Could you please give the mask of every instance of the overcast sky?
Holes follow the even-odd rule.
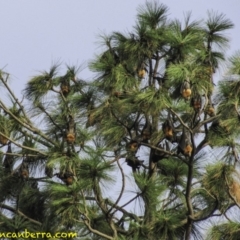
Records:
[[[0,7],[1,11],[0,16],[0,68],[10,73],[15,91],[22,89],[28,80],[42,70],[48,70],[52,63],[58,61],[71,65],[82,65],[87,66],[87,62],[94,58],[95,52],[100,52],[98,35],[102,33],[110,33],[113,31],[130,31],[135,22],[138,5],[146,3],[145,0],[62,0],[0,0]],[[240,48],[240,23],[239,19],[240,7],[240,0],[203,0],[199,1],[195,0],[164,0],[159,2],[166,4],[169,8],[169,13],[171,18],[182,18],[185,11],[192,11],[193,19],[204,19],[208,10],[214,10],[220,13],[224,13],[235,24],[235,28],[228,33],[231,40],[231,47],[229,53],[232,53]],[[87,79],[91,79],[93,74],[86,70],[79,74],[81,78]]]
[[[145,3],[145,0],[0,0],[0,67],[11,74],[12,84],[14,90],[18,95],[30,78],[40,72],[38,71],[48,70],[53,63],[59,61],[71,65],[82,65],[87,67],[88,61],[94,58],[95,52],[100,52],[98,36],[102,33],[108,34],[114,31],[130,31],[135,22],[138,6]],[[224,13],[235,24],[235,28],[228,33],[231,43],[229,54],[233,53],[240,48],[240,0],[163,0],[159,2],[166,4],[169,8],[169,14],[172,19],[177,18],[182,19],[184,12],[192,11],[192,15],[194,19],[202,19],[206,18],[207,10],[214,10],[220,13]],[[86,68],[79,76],[84,79],[91,79],[95,75],[89,72]]]

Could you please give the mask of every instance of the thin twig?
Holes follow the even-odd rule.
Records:
[[[10,94],[13,98],[20,108],[24,116],[28,122],[29,123],[31,124],[31,122],[29,118],[28,118],[23,106],[18,100],[14,93],[12,91],[9,87],[7,83],[7,82],[9,75],[8,73],[7,76],[7,77],[5,81],[4,80],[1,76],[0,79],[3,83],[4,85],[7,89]]]
[[[4,136],[3,137],[8,139],[9,141],[13,143],[17,146],[24,149],[33,151],[45,156],[47,156],[47,154],[33,148],[28,147],[20,144],[15,141],[4,134],[5,133],[0,132],[0,135]]]
[[[181,118],[173,109],[169,108],[170,112],[175,115],[183,126],[191,133],[192,133],[192,130],[185,124]]]
[[[23,122],[18,118],[10,111],[9,110],[1,100],[0,99],[0,104],[4,111],[5,112],[13,118],[20,124],[24,127],[31,131],[31,132],[36,133],[46,140],[54,145],[55,145],[57,144],[50,139],[38,129],[32,126],[30,126],[27,124],[26,124]]]
[[[109,210],[108,212],[109,214],[116,205],[117,205],[121,198],[123,194],[125,187],[125,178],[123,170],[120,164],[119,163],[119,159],[116,160],[118,161],[116,161],[120,170],[122,178],[122,186],[121,191],[116,201],[113,205]]]

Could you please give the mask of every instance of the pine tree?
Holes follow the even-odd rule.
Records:
[[[102,53],[89,63],[89,67],[96,75],[91,83],[80,79],[77,67],[67,65],[65,74],[59,74],[59,65],[54,65],[50,69],[31,79],[23,90],[23,102],[15,96],[9,84],[9,73],[0,71],[1,88],[7,90],[11,100],[7,102],[0,100],[1,113],[0,118],[0,138],[2,161],[0,169],[0,231],[22,232],[25,228],[33,232],[76,232],[79,239],[150,239],[170,240],[191,239],[238,239],[240,222],[236,220],[231,210],[239,211],[240,201],[239,150],[240,118],[239,101],[240,77],[240,56],[239,51],[227,61],[226,52],[229,41],[225,34],[233,27],[233,23],[222,14],[209,12],[206,21],[191,21],[191,14],[186,14],[183,22],[169,19],[167,6],[155,2],[148,2],[143,6],[139,6],[136,24],[132,32],[126,33],[115,32],[102,36],[104,49]],[[218,82],[214,82],[214,76],[223,62],[228,62],[228,73]]]

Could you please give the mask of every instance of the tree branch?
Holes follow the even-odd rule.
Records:
[[[38,153],[44,156],[47,156],[47,154],[33,148],[28,147],[20,144],[15,141],[7,136],[1,132],[0,131],[0,135],[1,135],[6,138],[11,142],[13,143],[17,146],[21,148],[33,151]]]
[[[169,107],[170,112],[176,116],[180,122],[182,126],[184,126],[191,134],[192,132],[192,130],[185,124],[181,118],[175,111],[170,108]]]
[[[42,223],[31,218],[30,218],[20,211],[13,208],[5,204],[0,203],[0,207],[10,211],[23,217],[31,222],[40,226],[42,225]]]
[[[125,187],[125,178],[123,170],[120,164],[119,163],[119,159],[116,160],[118,161],[116,161],[121,173],[122,179],[122,186],[121,191],[116,201],[113,205],[108,211],[109,214],[116,205],[117,205],[121,198],[123,194]]]
[[[31,124],[31,122],[29,118],[28,118],[23,106],[18,100],[15,95],[9,87],[7,83],[7,81],[9,76],[8,72],[7,74],[6,72],[7,76],[6,80],[3,79],[2,75],[0,75],[0,79],[10,94],[13,98],[16,103],[17,103],[21,110],[24,116],[27,121],[27,122]]]
[[[190,235],[192,227],[193,217],[194,219],[194,213],[192,204],[191,199],[191,187],[193,175],[193,163],[194,155],[192,154],[193,155],[189,158],[188,171],[187,182],[186,193],[185,195],[188,212],[188,219],[187,223],[186,230],[185,240],[189,240],[190,239]]]
[[[50,139],[38,129],[32,126],[30,126],[24,123],[18,118],[10,111],[8,109],[0,99],[0,104],[4,111],[13,118],[20,124],[24,127],[26,128],[32,132],[39,135],[46,140],[51,143],[55,146],[57,144],[54,142]]]

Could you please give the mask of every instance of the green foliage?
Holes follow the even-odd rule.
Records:
[[[50,71],[48,72],[43,72],[43,74],[38,76],[33,77],[28,83],[26,88],[25,91],[25,95],[28,99],[33,101],[34,102],[38,101],[39,100],[45,95],[46,95],[49,90],[54,86],[55,82],[54,77],[56,76],[57,72],[58,65],[53,65],[50,69]]]
[[[224,240],[222,239],[237,240],[239,237],[239,227],[240,227],[238,222],[228,222],[230,223],[220,224],[222,225],[217,225],[212,228],[210,233],[209,233],[208,237],[214,240]]]
[[[168,159],[164,159],[158,162],[157,166],[158,166],[160,173],[164,175],[164,177],[163,181],[166,182],[167,186],[180,187],[184,187],[185,185],[185,177],[188,171],[186,164],[182,163],[184,162],[179,161],[175,158],[166,158]]]
[[[6,104],[0,99],[0,137],[1,149],[0,184],[0,231],[22,231],[26,228],[33,231],[66,232],[72,231],[79,234],[78,239],[165,239],[202,239],[207,230],[209,239],[237,239],[239,225],[230,214],[230,208],[238,209],[240,203],[239,180],[239,108],[239,52],[229,59],[228,75],[217,83],[212,80],[224,60],[229,41],[225,34],[233,27],[233,23],[222,14],[209,11],[207,20],[192,20],[190,12],[186,14],[183,21],[169,18],[168,9],[165,5],[148,1],[138,8],[136,23],[132,30],[127,33],[115,32],[102,36],[102,52],[90,62],[89,68],[95,75],[90,83],[79,79],[79,67],[68,65],[60,76],[57,64],[29,80],[23,92],[24,101],[20,102],[12,92],[7,81],[9,74],[0,71],[0,86],[9,92],[11,104]]]
[[[217,164],[207,166],[206,170],[206,174],[203,176],[203,180],[202,182],[204,187],[208,193],[212,197],[217,199],[219,206],[220,207],[218,207],[220,211],[224,211],[229,205],[229,200],[230,202],[228,191],[228,186],[226,180],[226,178],[231,178],[227,180],[232,182],[232,175],[235,169],[231,166],[226,165],[222,163],[215,163]]]
[[[234,74],[239,75],[240,73],[240,53],[238,50],[229,60],[231,65],[229,70],[230,74]]]

